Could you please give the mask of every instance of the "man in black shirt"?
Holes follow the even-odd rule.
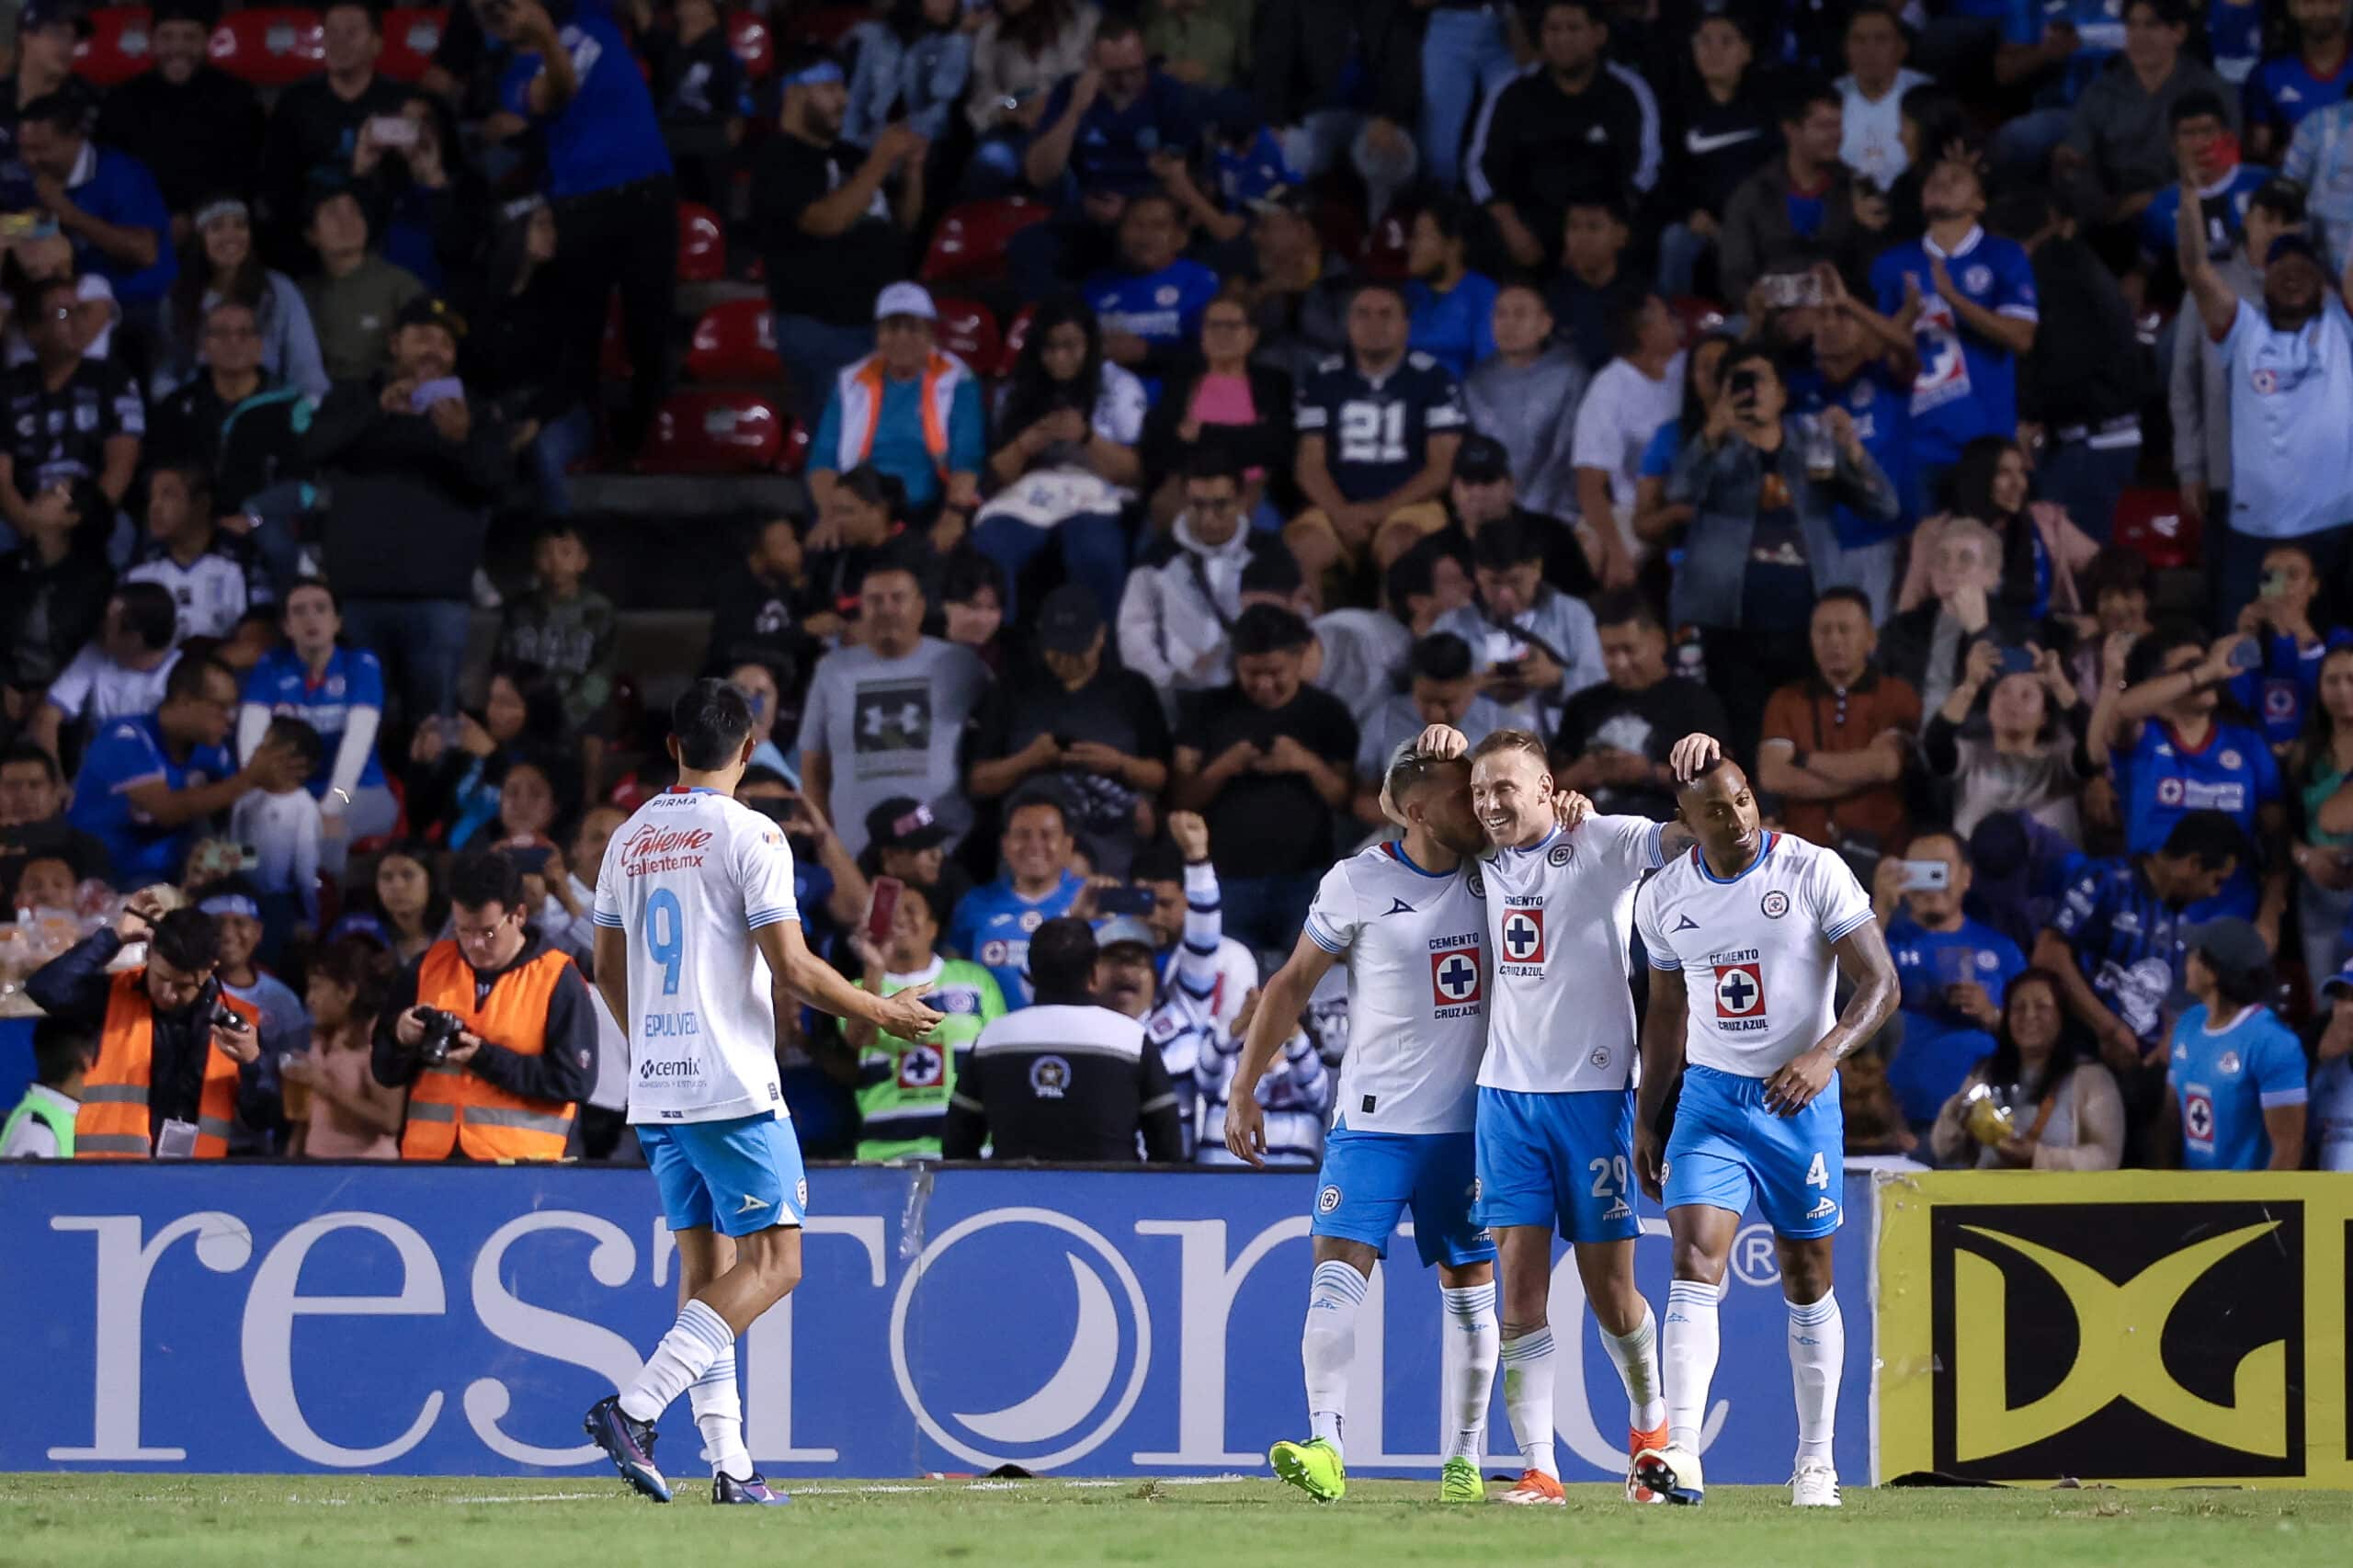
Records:
[[[1138,800],[1158,794],[1166,786],[1170,742],[1158,693],[1142,675],[1105,665],[1106,622],[1088,587],[1068,582],[1046,596],[1034,628],[1041,670],[992,685],[969,725],[965,756],[967,794],[977,801],[1003,798],[1034,775],[1053,775],[1060,779],[1060,794],[1098,873],[1124,878],[1138,846]]]
[[[155,6],[149,40],[153,68],[114,89],[107,98],[98,122],[97,140],[130,153],[150,168],[175,219],[184,219],[205,196],[228,187],[246,195],[262,153],[266,119],[254,87],[208,64],[208,40],[221,9],[216,0],[163,0]]]
[[[104,530],[99,521],[109,510],[94,484],[79,484],[80,500],[36,504],[32,510],[33,524],[17,549],[0,558],[0,687],[5,687],[10,729],[35,711],[44,692],[97,631],[109,597],[112,574],[102,548],[75,549],[73,544],[86,508],[94,534]]]
[[[1223,896],[1225,932],[1258,952],[1281,952],[1293,943],[1335,849],[1335,829],[1351,796],[1351,769],[1358,744],[1358,727],[1342,700],[1304,682],[1302,663],[1314,634],[1299,616],[1271,605],[1252,605],[1236,619],[1232,633],[1235,684],[1205,695],[1176,739],[1173,804],[1208,818]]]
[[[314,182],[340,186],[348,180],[362,130],[372,118],[399,119],[414,90],[376,73],[382,41],[375,10],[362,0],[330,0],[321,17],[325,72],[283,89],[270,115],[257,183],[264,236],[274,265],[292,270],[307,260],[301,233],[305,188]]]
[[[950,1096],[942,1150],[948,1159],[978,1159],[983,1142],[992,1142],[995,1160],[1132,1163],[1140,1133],[1149,1161],[1173,1164],[1183,1159],[1182,1115],[1159,1050],[1147,1040],[1142,1022],[1096,1004],[1098,947],[1086,921],[1065,916],[1043,922],[1029,940],[1029,964],[1036,1002],[991,1022],[982,1032]]]
[[[753,174],[752,200],[773,311],[775,342],[806,422],[813,429],[841,369],[872,352],[874,301],[880,288],[906,277],[908,233],[923,205],[926,140],[904,121],[886,126],[869,151],[839,140],[848,97],[841,67],[830,55],[813,50],[787,66],[779,131],[762,148]]]
[[[37,744],[21,739],[0,753],[0,886],[13,887],[24,866],[34,858],[56,858],[65,860],[77,879],[110,879],[113,873],[108,853],[103,842],[72,824],[64,816],[65,792],[57,759]]]
[[[1506,519],[1516,519],[1521,529],[1542,542],[1542,579],[1563,593],[1580,598],[1590,597],[1600,586],[1574,530],[1561,520],[1520,507],[1507,453],[1499,440],[1475,432],[1464,437],[1456,454],[1447,503],[1449,525],[1431,538],[1439,548],[1458,561],[1466,575],[1473,571],[1472,546],[1483,526]]]
[[[1707,687],[1669,673],[1666,632],[1648,600],[1631,589],[1603,598],[1595,613],[1608,680],[1574,694],[1566,705],[1554,746],[1556,783],[1588,795],[1600,812],[1670,820],[1677,814],[1676,782],[1667,763],[1671,746],[1685,734],[1726,733],[1722,705]]]
[[[1603,68],[1608,24],[1597,0],[1547,0],[1541,9],[1540,44],[1542,68],[1512,81],[1497,97],[1469,165],[1471,192],[1491,213],[1516,264],[1526,268],[1545,266],[1563,230],[1567,206],[1576,195],[1613,195],[1624,199],[1634,184],[1643,152],[1644,108],[1631,87]]]
[[[0,375],[0,514],[20,533],[33,533],[50,509],[72,506],[69,492],[78,481],[94,481],[108,505],[119,506],[136,471],[146,426],[144,406],[131,373],[112,360],[84,358],[73,320],[77,290],[70,279],[42,282],[32,293],[23,328],[35,358]],[[108,519],[85,516],[76,536],[76,550],[102,552],[107,544]]]

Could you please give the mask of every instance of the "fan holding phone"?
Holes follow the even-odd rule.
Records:
[[[1972,871],[1962,843],[1948,833],[1925,833],[1912,839],[1905,858],[1882,858],[1873,882],[1873,905],[1883,922],[1899,978],[1904,1042],[1889,1065],[1889,1080],[1908,1125],[1925,1138],[1942,1107],[1979,1061],[1993,1051],[2004,991],[2027,964],[2016,943],[1962,912]]]

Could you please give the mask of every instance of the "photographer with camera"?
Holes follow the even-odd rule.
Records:
[[[397,977],[377,1026],[370,1068],[378,1084],[411,1090],[400,1152],[404,1160],[555,1160],[563,1156],[577,1107],[595,1084],[597,1025],[587,986],[574,964],[530,926],[523,874],[505,853],[493,850],[460,855],[449,872],[454,937],[437,941]]]
[[[113,926],[90,936],[28,978],[25,994],[52,1018],[98,1035],[98,1060],[85,1076],[74,1132],[75,1158],[223,1158],[237,1118],[256,1125],[269,1115],[274,1090],[262,1083],[257,1009],[223,993],[214,972],[219,958],[219,929],[213,918],[191,908],[165,911],[159,893],[148,889],[133,895]],[[108,969],[127,944],[147,943],[145,965],[110,974]]]

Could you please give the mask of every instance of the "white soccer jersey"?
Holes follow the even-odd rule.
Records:
[[[1415,866],[1393,842],[1361,851],[1332,868],[1323,881],[1303,928],[1313,941],[1347,960],[1350,1043],[1342,1062],[1336,1116],[1353,1131],[1414,1134],[1463,1132],[1472,1128],[1475,1115],[1475,1081],[1485,1036],[1484,920],[1478,884],[1466,870],[1434,875]]]
[[[1714,877],[1696,846],[1653,878],[1637,901],[1637,922],[1654,968],[1684,971],[1690,1017],[1686,1041],[1688,1062],[1739,1075],[1764,1079],[1820,1041],[1836,1023],[1836,961],[1832,944],[1873,919],[1870,900],[1839,856],[1789,833],[1770,833],[1756,862],[1730,881]]]
[[[1479,1086],[1526,1093],[1624,1090],[1639,1056],[1629,973],[1632,897],[1643,873],[1660,865],[1662,824],[1634,816],[1596,816],[1568,833],[1556,828],[1536,846],[1499,849],[1480,863],[1485,881],[1487,928],[1495,957],[1488,1050],[1478,1077]]]
[[[792,857],[779,828],[767,818],[710,790],[674,788],[648,801],[610,837],[599,874],[593,916],[596,925],[622,930],[627,938],[630,1045],[629,1119],[632,1122],[697,1122],[765,1114],[787,1116],[779,1083],[770,972],[750,933],[764,925],[798,920]]]

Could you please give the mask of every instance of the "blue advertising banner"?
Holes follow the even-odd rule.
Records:
[[[0,1385],[10,1389],[11,1419],[0,1425],[0,1471],[67,1469],[541,1475],[603,1467],[580,1433],[583,1411],[632,1375],[676,1312],[676,1251],[642,1169],[86,1164],[0,1167]],[[1197,1473],[1261,1467],[1268,1442],[1305,1433],[1299,1354],[1314,1181],[1308,1176],[841,1167],[813,1170],[802,1286],[753,1327],[742,1350],[747,1446],[771,1477],[972,1472],[1007,1463],[1064,1475]],[[1352,1473],[1434,1477],[1439,1463],[1439,1301],[1406,1241],[1375,1278],[1362,1312],[1347,1426]],[[1725,1288],[1722,1357],[1704,1431],[1711,1480],[1771,1483],[1786,1480],[1796,1443],[1783,1309],[1769,1233],[1756,1222],[1742,1230]],[[1582,1354],[1559,1358],[1556,1415],[1564,1477],[1597,1481],[1623,1474],[1625,1402],[1564,1255],[1552,1283],[1552,1323]],[[1849,1333],[1836,1455],[1850,1483],[1870,1475],[1870,1185],[1849,1175],[1836,1271]],[[1664,1221],[1651,1216],[1639,1251],[1642,1289],[1662,1303],[1669,1267]],[[669,1413],[671,1468],[690,1472],[697,1439],[682,1402]],[[1490,1425],[1491,1469],[1511,1469],[1515,1450],[1499,1397]]]

